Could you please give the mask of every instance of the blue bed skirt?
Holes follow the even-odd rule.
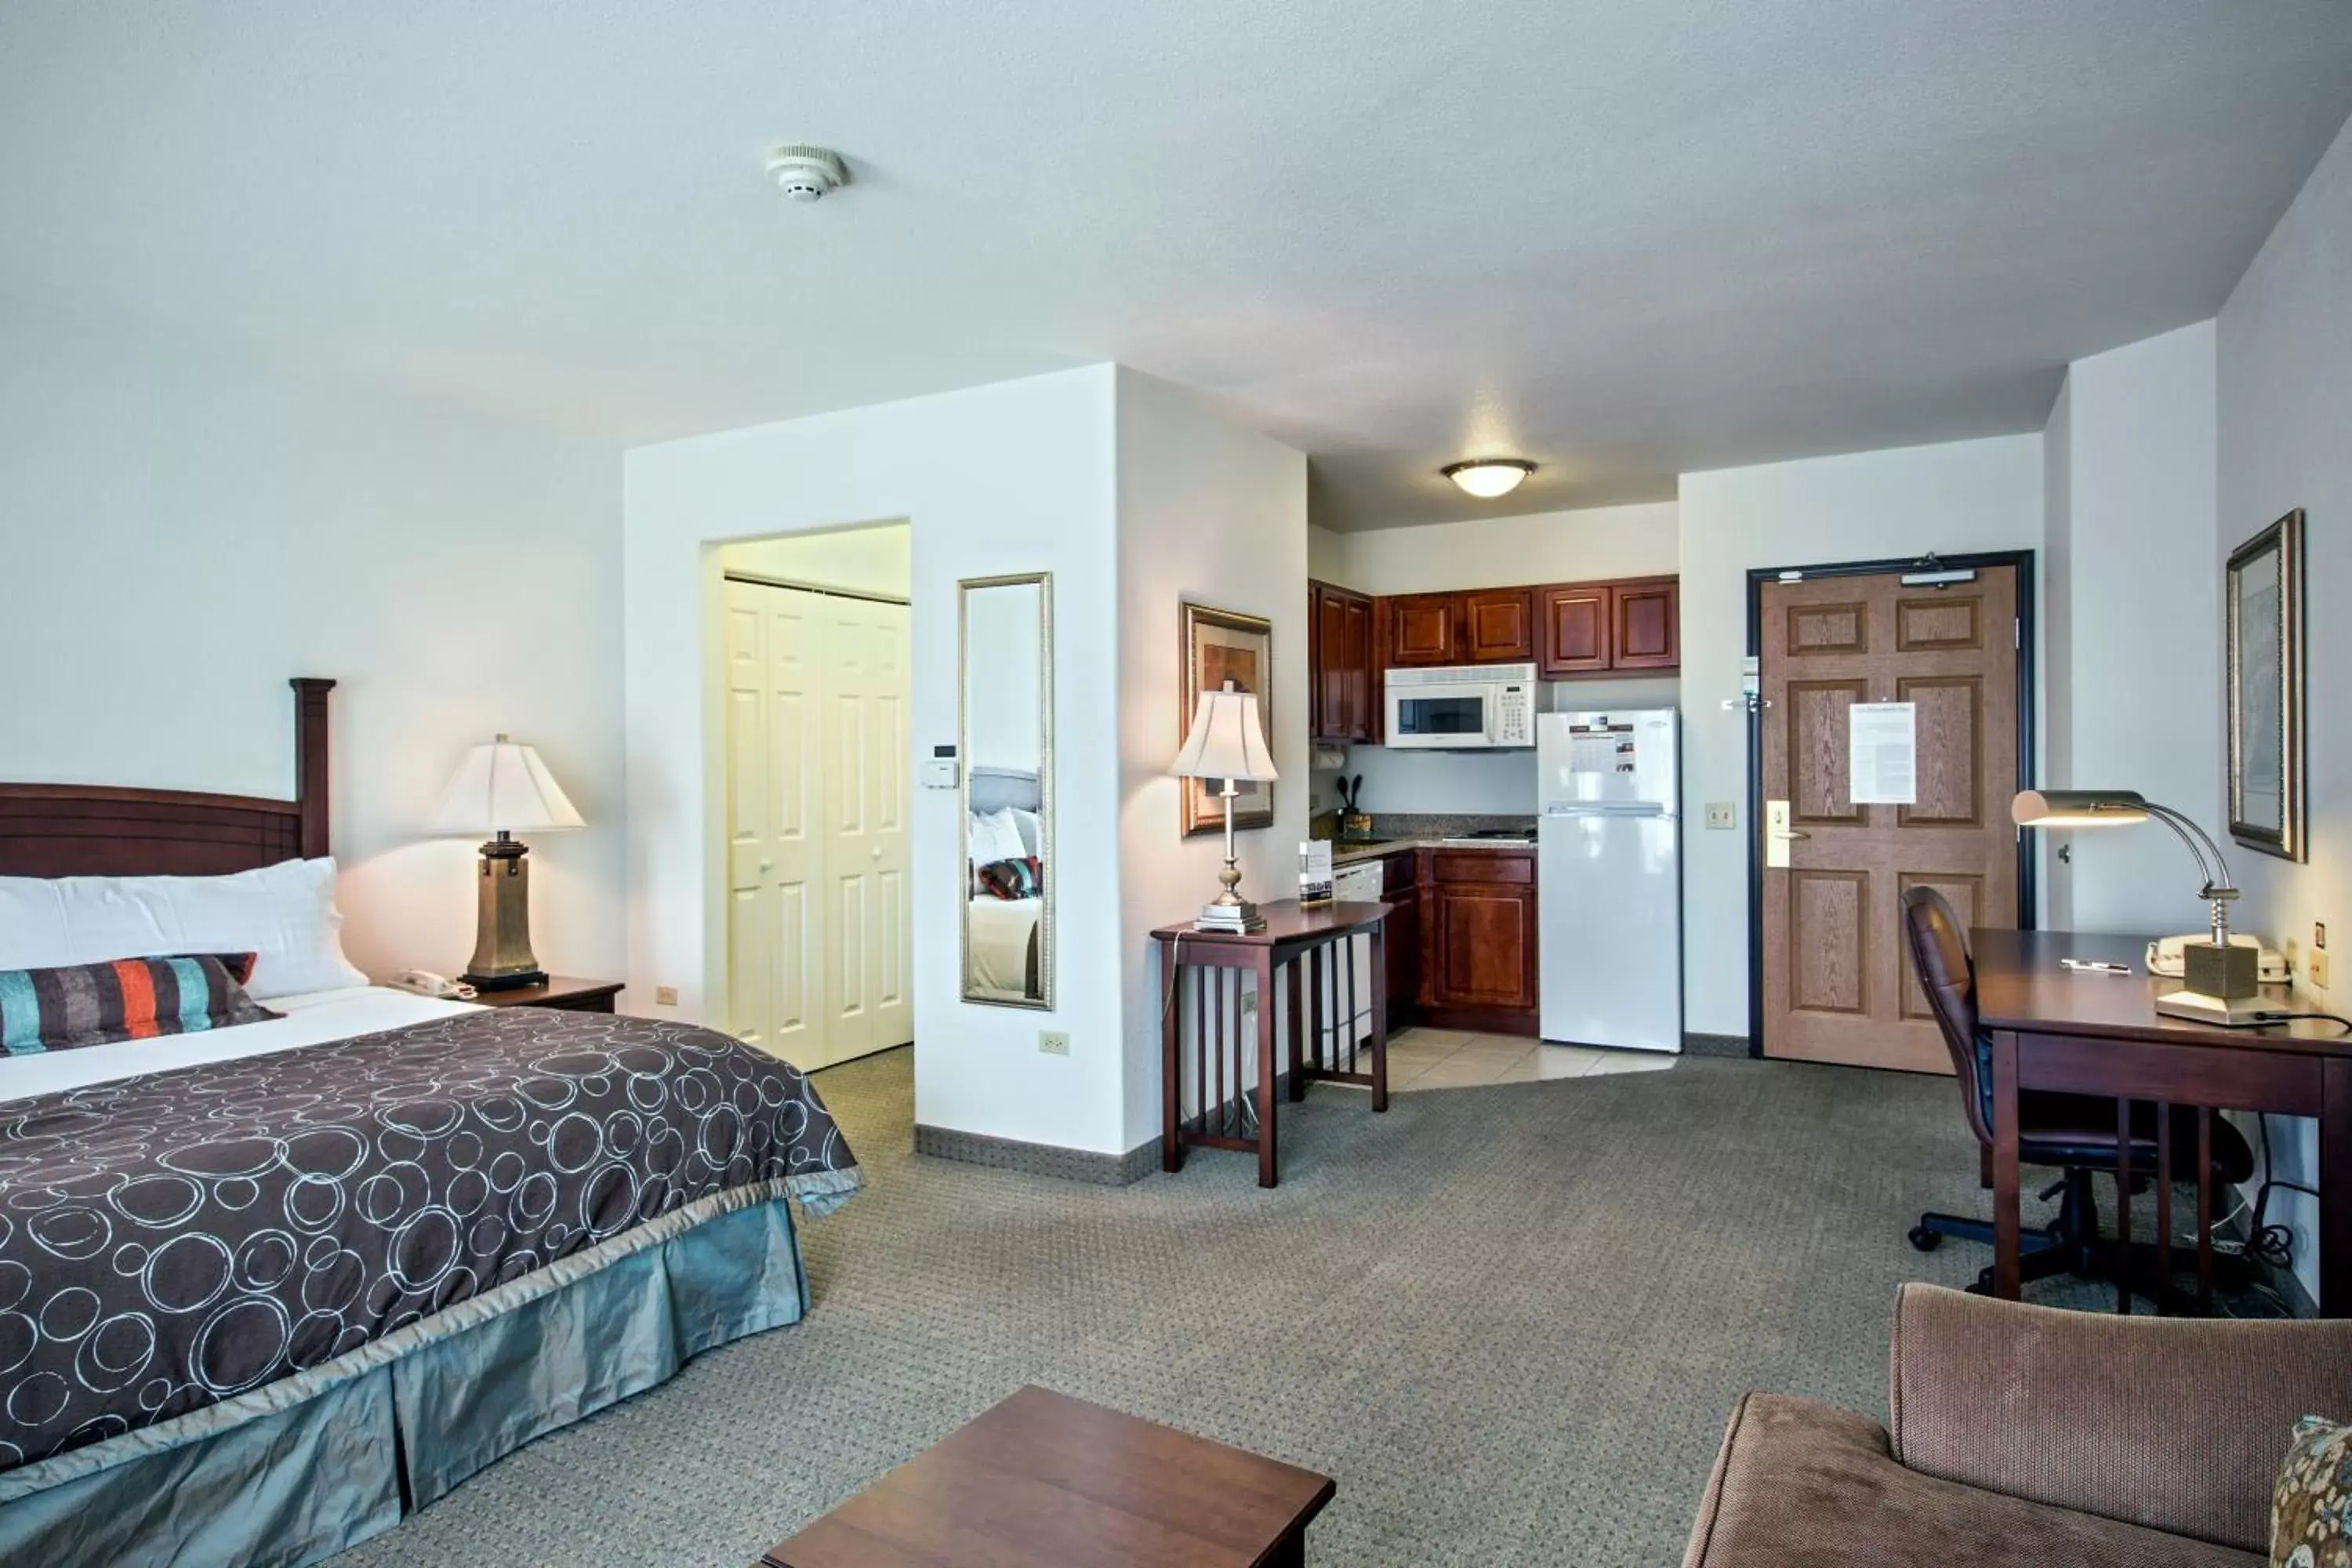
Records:
[[[100,1568],[124,1563],[299,1568],[381,1533],[521,1445],[669,1379],[692,1355],[750,1334],[798,1321],[807,1309],[807,1279],[781,1183],[719,1194],[406,1328],[335,1361],[180,1418],[0,1474],[0,1564]]]

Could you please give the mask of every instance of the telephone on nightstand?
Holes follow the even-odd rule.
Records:
[[[2147,969],[2153,976],[2181,978],[2185,972],[2184,948],[2186,944],[2210,942],[2210,936],[2205,933],[2163,937],[2148,943],[2146,955]],[[2259,949],[2259,981],[2263,984],[2284,984],[2292,979],[2284,956],[2252,935],[2231,934],[2231,946]]]
[[[393,987],[429,997],[468,1000],[475,998],[478,994],[473,986],[428,971],[413,969],[403,971],[388,982]]]

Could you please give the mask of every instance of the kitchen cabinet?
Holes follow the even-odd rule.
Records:
[[[1383,943],[1388,1025],[1391,1031],[1409,1026],[1418,1015],[1423,962],[1422,901],[1418,879],[1418,851],[1406,851],[1385,858],[1382,899],[1392,907],[1385,926]]]
[[[1422,931],[1423,969],[1420,992],[1426,1020],[1442,1026],[1530,1036],[1538,1033],[1538,960],[1537,891],[1533,851],[1428,851],[1416,914]]]
[[[1461,663],[1457,622],[1462,595],[1455,594],[1420,594],[1392,596],[1385,601],[1389,633],[1383,663],[1388,666],[1441,666]]]
[[[1310,581],[1310,667],[1309,715],[1311,738],[1324,742],[1360,742],[1375,739],[1378,694],[1373,637],[1373,601],[1368,596],[1328,584]]]
[[[1615,670],[1678,668],[1679,659],[1678,616],[1679,586],[1676,579],[1660,579],[1648,582],[1621,584],[1612,590],[1612,668]]]
[[[1462,595],[1457,619],[1463,645],[1461,663],[1528,663],[1535,658],[1535,591],[1530,587],[1475,591]]]
[[[1541,635],[1538,674],[1547,679],[1576,679],[1633,671],[1657,672],[1679,668],[1679,585],[1676,578],[1660,577],[1597,583],[1553,584],[1538,590],[1538,623]]]

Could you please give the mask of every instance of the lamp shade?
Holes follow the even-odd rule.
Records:
[[[459,765],[428,826],[432,832],[456,834],[580,828],[585,823],[533,749],[500,734],[491,742],[472,747]]]
[[[1175,776],[1257,782],[1274,781],[1279,777],[1265,742],[1255,694],[1230,688],[1200,692],[1185,743],[1170,771]]]
[[[2151,814],[2142,795],[2127,790],[2083,789],[2079,790],[2029,790],[2017,793],[2011,804],[2012,822],[2018,826],[2049,828],[2123,826],[2147,821]]]

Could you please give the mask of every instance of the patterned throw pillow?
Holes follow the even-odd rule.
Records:
[[[240,981],[252,972],[254,954],[197,955],[129,959],[69,967],[0,971],[0,1047],[8,1055],[28,1055],[261,1021],[283,1016],[252,1002]]]
[[[2352,1427],[2313,1415],[2297,1423],[2293,1442],[2275,1485],[2272,1520],[2270,1562],[2273,1568],[2352,1568]]]
[[[978,876],[983,889],[997,899],[1010,900],[1038,897],[1042,889],[1042,866],[1037,858],[1021,858],[995,861],[979,868]]]

